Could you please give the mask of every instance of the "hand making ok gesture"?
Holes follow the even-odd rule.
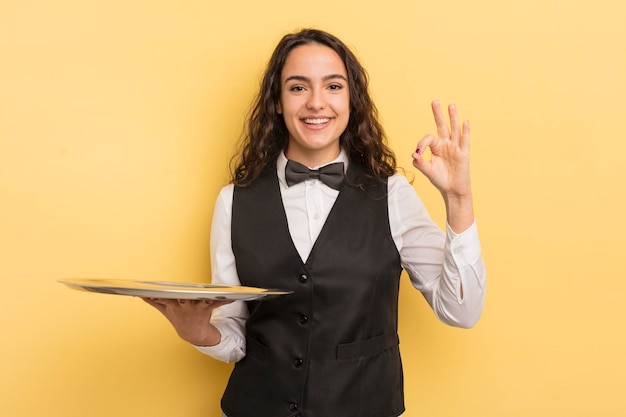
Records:
[[[470,130],[468,121],[463,122],[462,127],[459,121],[456,106],[451,104],[448,108],[450,127],[438,101],[433,101],[432,109],[437,129],[437,136],[430,134],[420,140],[413,155],[413,165],[426,176],[441,193],[446,203],[448,222],[455,232],[461,232],[471,225],[474,219],[470,181],[469,161]],[[431,152],[431,158],[427,160],[423,158],[423,151],[428,148]]]

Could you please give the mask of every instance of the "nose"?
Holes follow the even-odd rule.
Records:
[[[325,108],[326,103],[324,95],[322,89],[312,89],[307,102],[307,108],[314,110],[319,110]]]

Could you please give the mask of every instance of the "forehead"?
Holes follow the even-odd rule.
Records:
[[[295,75],[308,77],[310,78],[323,77],[330,74],[335,74],[342,75],[347,78],[347,72],[344,63],[338,54],[332,49],[324,45],[314,43],[299,46],[290,51],[285,61],[281,74],[282,80]]]

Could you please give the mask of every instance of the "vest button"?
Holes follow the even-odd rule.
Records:
[[[302,283],[306,283],[308,279],[308,276],[305,274],[301,274],[299,278],[299,281]]]
[[[294,366],[298,368],[302,367],[302,366],[304,362],[302,358],[298,358],[294,359]]]
[[[299,319],[299,323],[302,325],[305,325],[308,321],[308,316],[302,314]]]
[[[298,410],[298,406],[297,403],[293,402],[289,404],[289,410],[293,412],[293,411],[297,411]]]

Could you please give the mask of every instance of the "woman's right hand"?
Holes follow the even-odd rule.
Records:
[[[211,317],[214,309],[232,302],[232,300],[185,300],[150,298],[143,298],[144,301],[154,307],[166,317],[173,326],[179,336],[184,340],[196,346],[213,346],[219,344],[221,339],[221,335],[218,329],[210,323]]]

